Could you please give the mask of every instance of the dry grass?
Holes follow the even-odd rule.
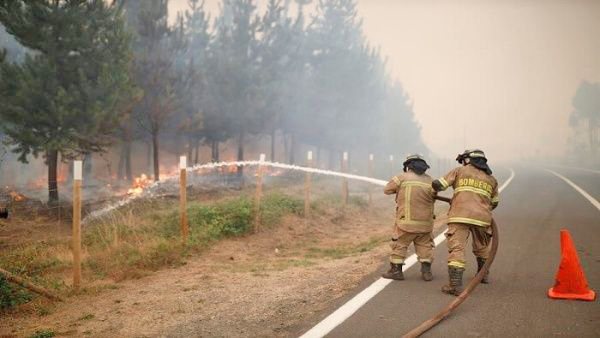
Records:
[[[167,267],[177,267],[183,265],[190,256],[201,253],[222,238],[244,236],[250,232],[253,218],[253,200],[247,196],[251,189],[235,196],[225,196],[212,201],[192,201],[187,204],[191,236],[185,244],[180,237],[178,202],[171,198],[138,201],[107,216],[86,225],[83,232],[82,253],[82,271],[86,286],[80,293],[95,292],[98,285],[106,284],[105,280],[118,281],[143,277],[156,270]],[[39,284],[63,294],[74,294],[69,284],[72,261],[69,237],[60,235],[51,240],[22,240],[19,244],[8,245],[0,249],[0,266],[19,275],[28,277]],[[276,226],[282,217],[288,214],[300,214],[303,203],[300,199],[274,191],[264,195],[261,210],[262,226],[266,228]],[[0,309],[7,309],[33,300],[36,308],[44,307],[44,302],[0,279]]]

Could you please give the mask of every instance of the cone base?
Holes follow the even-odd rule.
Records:
[[[550,298],[559,299],[583,300],[586,301],[594,301],[596,297],[596,293],[592,290],[589,290],[585,293],[580,294],[566,293],[558,292],[554,291],[554,288],[550,288],[548,291],[548,295]]]

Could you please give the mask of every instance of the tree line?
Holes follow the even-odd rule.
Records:
[[[572,100],[572,104],[573,110],[570,115],[569,122],[572,132],[568,140],[568,159],[578,166],[590,166],[600,168],[600,83],[589,82],[584,80],[579,85]]]
[[[283,135],[291,164],[298,145],[309,145],[332,154],[352,149],[379,154],[402,154],[407,151],[425,151],[409,99],[400,83],[390,78],[383,55],[365,37],[355,0],[305,0],[269,0],[264,11],[259,11],[255,0],[222,0],[214,19],[200,0],[189,0],[188,9],[169,22],[168,0],[0,0],[0,21],[5,29],[0,39],[6,49],[0,55],[0,125],[5,141],[24,163],[31,156],[43,156],[48,166],[49,200],[58,200],[56,180],[58,159],[85,158],[112,147],[120,149],[121,159],[119,168],[128,179],[132,180],[131,149],[133,142],[143,139],[151,145],[155,181],[160,179],[160,148],[165,138],[182,139],[180,153],[187,153],[190,159],[200,146],[210,146],[213,161],[219,161],[219,143],[235,141],[238,160],[244,160],[247,141],[257,135],[271,136],[270,157],[275,158],[275,134]],[[21,49],[4,43],[9,34]]]

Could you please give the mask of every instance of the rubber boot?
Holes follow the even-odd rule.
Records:
[[[402,265],[404,264],[398,264],[390,263],[390,268],[386,273],[382,274],[382,277],[388,279],[400,280],[404,280],[404,278],[402,270]]]
[[[478,272],[481,270],[486,262],[486,259],[479,257],[477,257],[478,270],[476,271]],[[486,273],[480,283],[487,284],[489,283],[488,277],[489,273],[489,269],[487,273]]]
[[[449,285],[442,286],[442,292],[453,295],[458,296],[463,291],[462,286],[462,278],[464,269],[453,267],[448,267],[449,275]]]
[[[431,271],[431,263],[429,262],[422,262],[421,265],[421,271],[422,279],[425,281],[431,281],[433,278]]]

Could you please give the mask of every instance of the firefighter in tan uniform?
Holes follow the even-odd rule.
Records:
[[[434,202],[435,192],[432,188],[432,178],[424,172],[430,167],[420,155],[409,155],[403,165],[403,173],[392,178],[384,189],[384,193],[388,195],[395,194],[397,206],[396,219],[393,236],[390,245],[392,250],[390,258],[390,269],[382,276],[389,279],[404,280],[402,268],[407,254],[407,249],[410,244],[414,243],[416,253],[421,264],[422,278],[426,281],[432,281],[431,265],[434,245],[432,234]]]
[[[435,191],[441,191],[453,186],[454,192],[448,216],[448,229],[446,233],[449,251],[448,263],[449,277],[449,284],[442,288],[443,292],[454,295],[459,295],[462,291],[462,277],[465,267],[465,246],[470,233],[473,237],[473,252],[477,258],[478,272],[482,268],[489,255],[491,247],[491,231],[492,211],[498,204],[498,184],[489,167],[484,153],[480,150],[467,150],[458,156],[457,161],[464,166],[456,168],[441,178],[433,182],[432,186]],[[488,283],[486,275],[481,283]]]

